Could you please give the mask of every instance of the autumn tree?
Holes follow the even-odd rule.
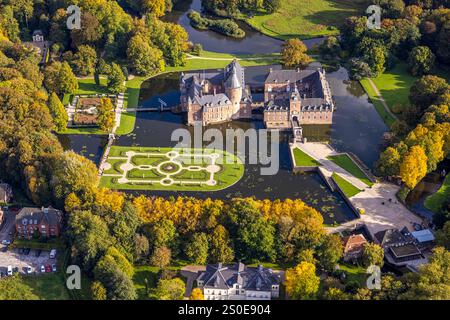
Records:
[[[377,168],[382,175],[389,176],[395,176],[399,175],[400,167],[401,157],[397,149],[393,147],[389,147],[379,155],[380,157],[377,163]]]
[[[102,98],[100,104],[97,108],[98,113],[97,116],[97,123],[100,129],[101,130],[105,132],[110,132],[114,128],[115,122],[115,117],[116,115],[114,111],[114,107],[111,101],[111,99],[107,98]]]
[[[384,261],[384,251],[382,247],[376,244],[367,243],[364,245],[363,252],[363,258],[362,256],[363,264],[366,266],[376,265],[381,267],[383,265]]]
[[[164,15],[166,10],[166,0],[140,0],[143,11],[154,15],[157,17],[160,17]]]
[[[290,299],[299,300],[309,300],[315,298],[319,289],[320,282],[320,278],[316,274],[316,268],[314,264],[306,262],[302,262],[295,267],[287,270],[286,271],[286,276],[285,285],[287,294]]]
[[[94,281],[91,285],[91,291],[92,299],[95,300],[106,300],[107,297],[106,290],[102,284],[98,281]]]
[[[422,110],[426,109],[430,106],[436,103],[442,95],[449,92],[449,86],[446,80],[442,78],[432,75],[427,75],[416,80],[410,90],[409,98],[411,103],[417,106]]]
[[[164,268],[170,265],[171,259],[171,254],[172,254],[170,249],[164,246],[160,247],[157,247],[154,251],[150,259],[150,264],[159,268]]]
[[[79,45],[77,52],[73,56],[69,58],[69,62],[71,65],[75,73],[80,76],[86,76],[93,75],[94,73],[97,62],[97,54],[94,48],[88,45]]]
[[[306,54],[307,50],[306,46],[300,39],[290,39],[285,42],[283,46],[282,53],[283,64],[288,67],[303,67],[309,64],[313,60]]]
[[[412,146],[406,154],[400,166],[400,176],[405,184],[408,188],[413,189],[422,178],[426,175],[427,171],[427,157],[422,147],[418,146]]]
[[[204,300],[204,296],[202,290],[199,288],[194,288],[191,293],[190,298],[190,300]]]
[[[66,129],[68,121],[68,115],[64,107],[59,98],[55,92],[53,92],[50,96],[48,103],[48,106],[54,122],[57,131],[63,131]]]

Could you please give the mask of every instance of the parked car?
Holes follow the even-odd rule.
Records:
[[[25,269],[25,273],[30,274],[33,272],[33,268],[30,266],[26,266]]]
[[[25,248],[23,253],[24,255],[28,255],[29,254],[31,249],[29,248]]]
[[[56,249],[53,249],[51,250],[49,255],[50,259],[55,259],[57,254],[57,253]]]
[[[46,265],[45,267],[45,271],[46,273],[50,273],[52,270],[50,265]]]
[[[43,265],[40,266],[40,271],[41,273],[45,273],[45,266]]]
[[[11,241],[6,239],[4,240],[2,240],[2,245],[10,245],[11,243]]]
[[[7,274],[8,276],[12,276],[13,272],[12,266],[10,264],[7,268]]]
[[[19,268],[18,267],[14,267],[13,269],[13,273],[18,273],[19,272]]]
[[[39,249],[35,251],[35,257],[39,257],[42,251],[42,250]]]
[[[56,264],[52,264],[52,272],[56,272],[57,270]]]

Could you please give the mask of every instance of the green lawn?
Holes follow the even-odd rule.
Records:
[[[371,102],[380,116],[389,128],[393,123],[397,120],[388,112],[387,112],[385,108],[379,99],[368,80],[369,79],[361,79],[360,82],[365,91],[368,95]]]
[[[66,282],[62,274],[58,273],[54,274],[43,274],[27,276],[23,277],[25,284],[29,286],[31,291],[41,299],[44,300],[70,300],[71,298],[69,293],[66,287]]]
[[[336,173],[333,173],[332,178],[339,187],[344,194],[349,198],[350,198],[356,195],[362,191]]]
[[[282,39],[286,39],[294,37],[307,38],[329,35],[337,35],[339,32],[338,27],[342,25],[347,17],[361,13],[366,7],[366,1],[362,0],[281,0],[281,5],[278,11],[272,14],[268,14],[262,12],[250,18],[245,19],[250,25],[264,34]]]
[[[406,63],[398,63],[393,69],[385,72],[377,77],[372,79],[378,89],[388,105],[391,109],[396,105],[409,105],[409,98],[410,89],[416,79],[415,77],[408,72],[408,68]]]
[[[307,166],[316,167],[321,165],[320,162],[319,162],[310,156],[308,155],[298,148],[295,148],[293,151],[295,163],[295,166]]]
[[[330,156],[326,159],[328,159],[332,161],[345,170],[369,186],[371,186],[374,184],[367,176],[355,163],[347,154],[340,154],[342,155]]]
[[[432,211],[436,213],[440,212],[440,211],[445,203],[450,199],[450,174],[448,174],[445,179],[442,186],[441,187],[436,193],[426,198],[425,203],[425,207]]]
[[[345,283],[354,282],[354,281],[359,283],[361,287],[366,287],[366,283],[368,275],[367,276],[366,269],[361,266],[349,264],[340,264],[340,270],[345,271],[346,273],[346,278]]]
[[[217,170],[214,174],[215,185],[204,184],[209,181],[210,173],[205,171],[211,163],[212,159],[203,159],[198,164],[197,162],[185,164],[185,160],[194,157],[190,154],[183,157],[184,150],[174,150],[170,148],[146,147],[125,147],[113,146],[108,157],[126,157],[126,152],[131,151],[143,153],[156,154],[147,156],[139,155],[133,156],[130,160],[133,166],[140,166],[144,165],[149,167],[135,167],[127,173],[126,178],[133,180],[123,183],[119,183],[119,179],[125,177],[121,176],[123,172],[119,166],[128,159],[108,159],[107,162],[112,166],[104,174],[101,179],[100,186],[119,190],[156,190],[179,191],[216,191],[225,189],[236,183],[242,178],[245,169],[244,165],[238,157],[221,150],[204,150],[190,149],[190,153],[199,155],[203,154],[215,153],[219,154],[219,158],[216,160]],[[165,154],[170,151],[176,151],[180,155],[171,161]],[[172,179],[173,183],[169,185],[164,185],[158,182],[168,178]],[[196,168],[189,169],[186,167],[200,167],[201,171]],[[168,162],[160,167],[157,166],[162,162]],[[231,159],[233,163],[228,163],[227,159]],[[202,158],[196,156],[197,160]],[[141,180],[152,180],[146,182]],[[116,176],[107,176],[111,174]]]

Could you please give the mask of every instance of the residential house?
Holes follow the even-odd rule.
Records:
[[[361,258],[363,253],[364,247],[364,246],[367,242],[366,238],[361,234],[353,234],[343,238],[342,241],[344,249],[343,254],[343,260],[346,262],[354,262]]]
[[[249,267],[241,263],[237,263],[229,265],[225,265],[220,263],[213,265],[207,265],[206,270],[200,273],[196,281],[199,288],[203,290],[205,300],[268,300],[279,297],[279,287],[281,283],[281,278],[279,274],[274,273],[271,269],[265,268],[261,265],[257,267]]]
[[[63,215],[61,211],[51,207],[45,208],[44,207],[40,208],[25,207],[17,214],[15,222],[17,234],[19,238],[32,239],[35,235],[42,238],[53,237],[60,237],[61,231],[62,219]]]
[[[0,183],[0,204],[2,203],[6,204],[10,202],[13,196],[13,192],[11,186],[8,184],[4,183]]]

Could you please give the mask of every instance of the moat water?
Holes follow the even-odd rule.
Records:
[[[288,146],[290,133],[280,134],[279,154],[280,164],[278,174],[271,176],[261,176],[259,165],[246,165],[245,174],[238,183],[227,189],[215,192],[142,192],[149,195],[171,196],[182,195],[226,199],[234,197],[244,197],[253,196],[259,199],[276,199],[299,198],[320,211],[328,224],[345,222],[356,217],[339,194],[330,191],[317,174],[311,173],[294,175],[292,171]],[[304,135],[311,141],[326,141],[339,151],[352,152],[371,168],[378,157],[382,136],[388,129],[381,119],[358,82],[349,81],[347,72],[343,67],[337,70],[328,72],[327,76],[337,109],[334,115],[332,125],[312,126],[304,126]],[[259,33],[241,23],[247,34],[246,38],[238,40],[226,37],[211,31],[198,31],[190,26],[187,12],[191,9],[201,11],[201,0],[182,1],[166,19],[180,24],[187,30],[193,43],[201,43],[206,50],[236,54],[279,52],[282,42]],[[183,115],[166,112],[138,112],[134,131],[130,134],[117,139],[116,146],[153,146],[170,147],[176,144],[171,138],[172,132],[178,128],[193,129],[185,126]],[[152,107],[159,105],[158,98],[164,99],[170,106],[179,104],[179,72],[162,75],[148,80],[142,84],[139,106]],[[98,164],[107,141],[107,136],[73,135],[67,135],[59,137],[65,149],[71,149],[87,157]],[[246,67],[246,82],[256,88],[263,83],[270,67],[281,68],[280,66]],[[263,123],[259,121],[235,121],[231,123],[213,126],[223,132],[229,128],[246,130],[252,128],[258,130],[263,129]],[[306,42],[309,47],[323,39],[313,39]],[[261,99],[261,94],[255,91],[254,98]],[[131,192],[136,195],[141,192]]]
[[[202,12],[201,0],[190,0],[186,1],[181,1],[176,5],[171,13],[164,17],[164,21],[169,21],[180,25],[185,28],[189,35],[190,41],[195,44],[201,44],[205,50],[224,53],[241,54],[254,54],[273,53],[280,52],[283,41],[267,36],[255,30],[244,22],[236,21],[239,25],[246,33],[246,37],[242,39],[237,39],[224,36],[216,32],[207,30],[197,30],[191,26],[188,16],[189,11],[194,10],[198,12]],[[305,45],[311,49],[316,44],[320,44],[325,38],[317,38],[304,40]]]
[[[242,197],[253,196],[260,199],[272,199],[299,198],[322,212],[326,223],[331,224],[335,222],[340,223],[353,219],[354,215],[339,194],[330,192],[316,173],[292,174],[288,143],[291,133],[281,133],[279,149],[280,169],[275,176],[261,176],[259,165],[246,165],[245,175],[236,185],[221,191],[205,193],[197,192],[131,192],[136,195],[140,193],[165,196],[174,195],[183,195],[226,199],[234,197]],[[331,126],[305,126],[304,135],[311,141],[327,141],[339,151],[353,152],[370,167],[378,157],[382,135],[388,130],[358,83],[348,80],[348,75],[344,67],[336,71],[328,73],[327,77],[329,81],[337,109]],[[177,144],[171,139],[172,131],[182,128],[194,131],[185,125],[184,115],[167,112],[138,112],[135,128],[131,134],[117,138],[116,145],[124,146],[154,146],[169,147]],[[179,101],[179,73],[170,73],[145,81],[141,87],[140,107],[156,106],[160,97],[170,105],[176,105]],[[95,162],[99,162],[107,137],[79,135],[68,135],[60,138],[65,148],[74,150],[81,153]],[[280,69],[279,65],[278,66],[252,67],[246,69],[247,82],[255,86],[262,82],[270,67]],[[236,121],[211,127],[224,131],[229,128],[246,130],[252,128],[258,130],[263,129],[263,123],[259,121]]]

